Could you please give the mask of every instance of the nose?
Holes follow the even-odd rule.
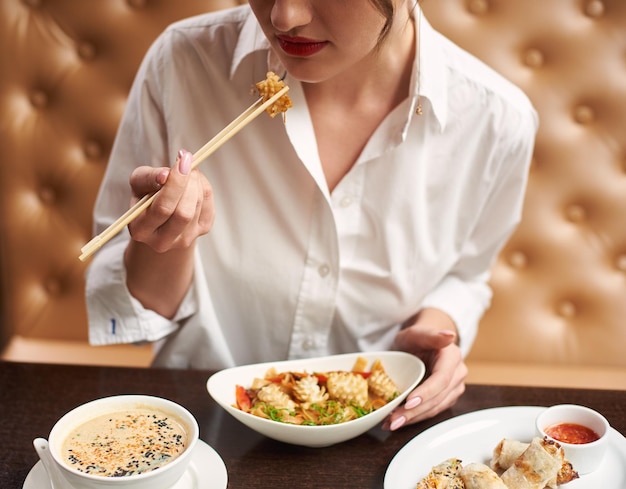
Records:
[[[311,22],[313,15],[309,0],[275,0],[271,13],[271,21],[273,26],[278,30],[282,32],[288,32],[292,29],[306,25]]]

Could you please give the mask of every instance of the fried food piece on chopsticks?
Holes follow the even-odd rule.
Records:
[[[270,70],[266,75],[266,79],[255,84],[260,97],[262,97],[263,101],[266,101],[286,86],[283,80]],[[273,118],[280,113],[284,113],[294,105],[287,94],[283,94],[276,102],[266,109],[266,112]]]

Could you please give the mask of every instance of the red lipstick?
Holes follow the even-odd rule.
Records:
[[[300,37],[294,37],[282,35],[278,35],[277,39],[282,50],[287,54],[292,56],[303,57],[311,56],[319,52],[327,45],[327,41],[318,41],[311,39]]]

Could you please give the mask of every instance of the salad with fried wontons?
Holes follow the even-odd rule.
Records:
[[[263,378],[255,378],[249,388],[240,385],[236,386],[236,408],[257,416],[278,422],[313,426],[338,424],[362,417],[380,408],[397,397],[401,391],[387,374],[380,360],[374,361],[369,371],[367,369],[367,359],[358,357],[351,371],[308,372],[278,372],[273,368],[269,369]]]

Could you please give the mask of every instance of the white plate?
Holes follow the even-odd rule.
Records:
[[[183,476],[179,481],[172,489],[226,489],[228,480],[227,471],[225,464],[217,452],[202,440],[198,440],[189,466]],[[49,479],[41,461],[39,461],[33,467],[27,476],[22,489],[51,489]]]
[[[287,443],[311,447],[325,447],[357,437],[380,423],[395,407],[399,405],[424,377],[425,365],[420,359],[411,354],[398,351],[381,351],[344,354],[316,358],[270,362],[236,367],[220,371],[212,375],[207,382],[207,388],[212,398],[236,419],[252,429],[268,437]],[[359,418],[340,424],[320,426],[305,426],[278,422],[262,418],[235,408],[235,399],[236,385],[249,386],[256,377],[262,378],[271,366],[279,372],[293,371],[324,372],[336,370],[351,370],[358,356],[367,359],[369,368],[375,360],[380,360],[389,377],[394,381],[402,393],[395,399],[376,411]]]
[[[452,418],[430,428],[409,441],[393,458],[385,474],[384,489],[414,489],[418,481],[426,476],[433,466],[449,458],[460,458],[464,463],[477,462],[489,464],[493,450],[500,440],[505,437],[522,441],[530,441],[534,435],[534,422],[537,415],[545,409],[544,407],[504,407],[478,411]],[[562,486],[563,489],[626,489],[626,438],[611,427],[608,453],[600,467],[594,472]]]

